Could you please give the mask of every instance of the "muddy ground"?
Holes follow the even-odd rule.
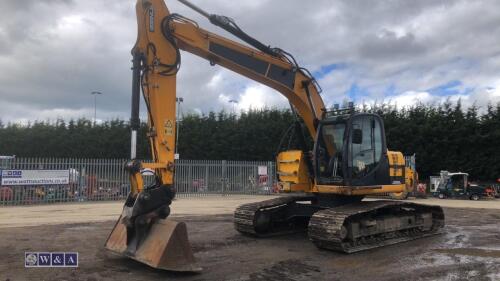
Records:
[[[195,255],[204,270],[198,274],[177,274],[155,270],[132,260],[115,256],[103,249],[104,242],[115,221],[23,227],[0,228],[0,281],[9,280],[147,280],[418,280],[500,280],[500,210],[458,209],[445,208],[447,225],[444,234],[378,249],[347,255],[318,249],[310,242],[305,234],[259,239],[242,236],[233,229],[231,215],[217,215],[176,218],[188,222],[188,230]],[[78,251],[80,260],[79,268],[24,268],[24,251]]]

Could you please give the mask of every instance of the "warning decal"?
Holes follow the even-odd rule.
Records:
[[[164,124],[165,130],[165,135],[170,136],[172,136],[174,134],[173,125],[173,121],[171,120],[166,120]]]

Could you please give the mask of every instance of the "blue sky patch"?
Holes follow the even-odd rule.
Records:
[[[461,92],[460,88],[458,87],[462,86],[462,82],[458,80],[453,80],[446,83],[426,90],[427,93],[428,91],[431,95],[444,96],[460,94]]]
[[[347,65],[344,63],[334,63],[332,64],[326,65],[322,65],[319,70],[313,72],[314,77],[317,79],[321,79],[335,70],[343,69],[347,68]]]
[[[351,84],[350,88],[346,91],[346,95],[349,99],[351,101],[355,101],[362,97],[369,96],[370,94],[370,92],[365,88],[361,87],[355,82]]]
[[[391,84],[390,86],[385,89],[384,94],[386,96],[394,96],[398,93],[396,93],[396,88],[394,84]]]

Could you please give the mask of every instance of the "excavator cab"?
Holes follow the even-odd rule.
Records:
[[[319,123],[314,151],[315,167],[315,176],[317,184],[328,185],[357,186],[365,186],[390,184],[389,167],[383,122],[377,114],[359,113],[335,111]]]

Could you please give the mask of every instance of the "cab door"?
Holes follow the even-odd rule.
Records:
[[[344,159],[347,159],[345,168],[348,176],[347,180],[349,185],[356,186],[365,186],[390,184],[389,167],[384,129],[382,120],[378,115],[372,114],[354,114],[349,121],[349,133],[347,138],[348,144],[344,152]]]

